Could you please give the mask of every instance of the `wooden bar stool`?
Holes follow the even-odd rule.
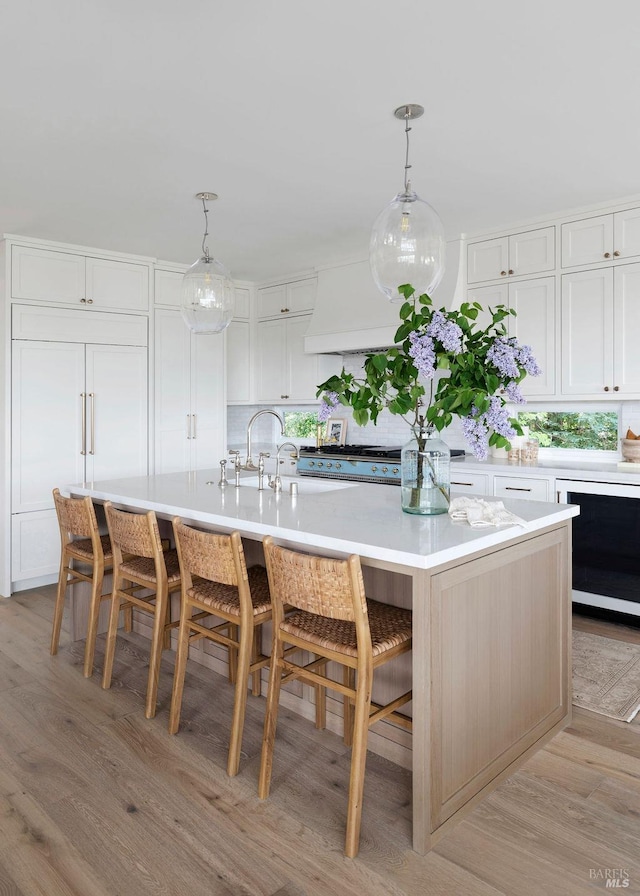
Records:
[[[104,573],[112,568],[113,556],[109,535],[100,535],[94,506],[90,497],[70,498],[62,496],[57,488],[52,491],[61,536],[61,555],[59,576],[53,620],[53,627],[50,650],[51,655],[56,655],[58,650],[66,591],[70,585],[86,582],[91,584],[91,591],[83,673],[86,678],[92,676],[100,606],[103,600],[111,599],[111,591],[102,594]],[[90,567],[88,571],[78,569],[77,563]]]
[[[320,687],[328,687],[344,695],[346,707],[354,700],[353,739],[346,830],[345,855],[353,858],[358,852],[359,844],[368,729],[375,722],[387,717],[406,728],[411,728],[411,720],[395,711],[411,700],[411,690],[384,706],[371,703],[371,694],[374,669],[411,649],[411,611],[366,599],[359,556],[352,555],[346,560],[329,559],[296,552],[277,546],[269,535],[263,540],[273,608],[273,640],[258,793],[263,800],[269,793],[281,682],[299,679]],[[325,677],[325,668],[328,661],[337,662],[347,669],[343,684]],[[314,654],[318,658],[303,666],[290,661],[290,654],[301,650]],[[284,605],[296,609],[285,617]]]
[[[247,569],[240,533],[234,532],[229,535],[202,531],[184,524],[180,518],[175,518],[173,524],[182,580],[180,624],[169,726],[170,734],[178,732],[189,644],[204,638],[226,647],[229,651],[230,678],[235,684],[234,706],[227,766],[227,774],[232,777],[238,773],[247,698],[247,678],[252,675],[252,695],[260,695],[260,670],[269,664],[269,657],[262,655],[260,641],[262,623],[271,620],[271,604],[266,569],[261,565]],[[210,629],[202,622],[213,618],[225,620]]]
[[[102,687],[110,688],[120,610],[136,607],[153,616],[153,624],[145,712],[147,719],[155,716],[162,649],[169,646],[170,629],[178,626],[179,622],[172,622],[170,616],[170,595],[180,589],[180,574],[176,550],[163,551],[155,512],[134,513],[117,509],[109,501],[104,506],[113,552],[113,586],[111,610],[106,643]],[[147,589],[153,593],[144,596],[138,593]]]

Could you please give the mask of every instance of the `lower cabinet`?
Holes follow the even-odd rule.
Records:
[[[456,470],[454,463],[451,466],[451,491],[457,493],[469,493],[475,495],[485,495],[489,494],[489,479],[488,475],[461,470]]]
[[[542,501],[553,501],[551,483],[549,479],[520,476],[510,476],[494,475],[493,492],[496,497],[517,498]]]

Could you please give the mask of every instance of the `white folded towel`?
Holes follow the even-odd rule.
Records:
[[[495,527],[507,525],[517,525],[526,527],[526,521],[507,510],[502,501],[489,502],[480,498],[464,497],[457,497],[451,501],[448,513],[453,520],[467,521],[470,526],[478,528]]]

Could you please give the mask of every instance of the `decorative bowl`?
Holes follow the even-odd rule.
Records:
[[[621,451],[624,459],[629,462],[636,463],[640,463],[640,439],[631,439],[623,438],[621,441]]]

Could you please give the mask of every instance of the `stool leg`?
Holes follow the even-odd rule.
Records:
[[[102,591],[103,583],[103,570],[94,568],[93,575],[88,627],[85,647],[83,675],[87,678],[91,677],[93,670],[94,658]]]
[[[371,676],[359,672],[356,696],[352,754],[348,801],[347,821],[345,845],[345,856],[354,857],[358,854],[359,846],[363,795],[371,694]]]
[[[262,624],[254,626],[253,631],[252,663],[257,661],[262,652]],[[261,669],[257,669],[252,674],[252,696],[258,696],[261,694]]]
[[[156,595],[155,609],[153,619],[153,627],[150,652],[150,658],[145,713],[145,718],[153,718],[156,712],[157,696],[161,658],[163,647],[163,641],[166,631],[165,626],[167,595],[166,591],[162,590]]]
[[[229,670],[228,674],[230,683],[235,685],[237,678],[238,652],[236,647],[229,647],[228,656],[228,660]],[[229,637],[238,643],[239,637],[237,625],[229,622],[227,632]]]
[[[181,608],[180,622],[172,692],[169,725],[169,734],[175,734],[179,730],[181,707],[189,646],[189,638],[190,630],[189,623],[192,611],[190,606],[183,601]]]
[[[53,625],[50,649],[50,655],[56,655],[58,650],[62,619],[63,615],[65,598],[67,586],[67,571],[65,563],[65,554],[63,549],[62,553],[57,591],[56,600],[54,608]]]
[[[343,741],[346,746],[351,746],[353,742],[354,710],[352,699],[345,695],[343,701]],[[355,670],[348,666],[343,666],[343,684],[351,689],[355,689]]]
[[[108,689],[111,684],[112,673],[115,650],[120,608],[122,600],[119,594],[119,590],[122,586],[123,582],[121,578],[114,575],[109,624],[105,647],[104,663],[102,685],[103,689]]]
[[[315,685],[315,728],[323,731],[326,727],[326,687],[319,685]],[[317,670],[318,674],[326,677],[326,664]]]
[[[272,773],[273,753],[275,741],[283,665],[283,644],[277,637],[274,645],[271,659],[262,748],[258,790],[259,799],[266,799],[269,794]]]
[[[238,772],[246,707],[249,670],[251,654],[254,644],[254,635],[253,626],[244,624],[239,627],[240,636],[237,663],[233,714],[227,770],[228,776],[235,776]],[[234,627],[238,632],[238,626]]]

